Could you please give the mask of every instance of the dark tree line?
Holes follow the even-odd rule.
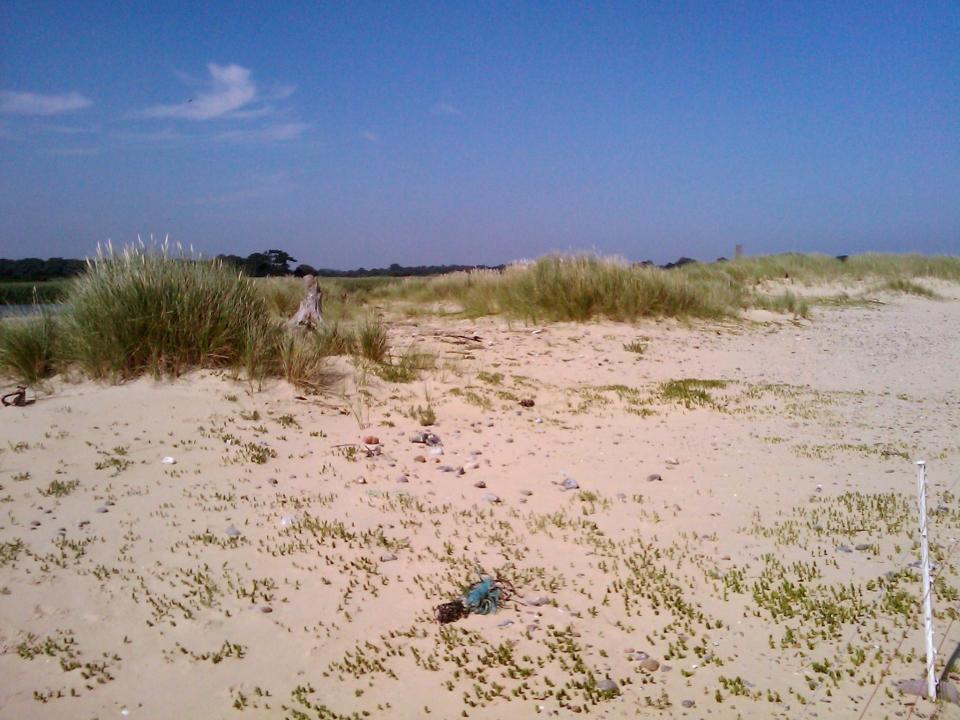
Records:
[[[271,249],[263,252],[256,252],[244,257],[236,255],[220,255],[217,259],[240,270],[249,277],[278,277],[292,275],[299,277],[310,274],[326,277],[340,277],[349,278],[383,276],[395,277],[436,275],[451,272],[478,269],[501,269],[505,266],[463,265],[436,265],[404,266],[394,263],[384,268],[360,268],[352,270],[337,270],[326,268],[315,268],[306,264],[297,264],[297,260],[284,250]],[[46,260],[27,258],[18,260],[0,259],[0,281],[29,281],[34,282],[75,276],[85,271],[87,261],[74,259],[52,258]]]
[[[50,279],[71,277],[83,273],[86,268],[86,262],[82,260],[58,258],[52,258],[45,260],[37,258],[26,258],[18,260],[0,259],[0,281],[44,281]]]

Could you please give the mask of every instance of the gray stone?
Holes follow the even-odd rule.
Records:
[[[525,601],[527,605],[537,607],[545,605],[549,603],[549,598],[544,595],[535,596],[529,597]]]
[[[486,483],[482,480],[479,480],[473,483],[474,487],[481,489],[483,489],[487,487]]]
[[[600,692],[608,694],[619,694],[620,690],[616,682],[608,677],[606,677],[597,684],[597,688]]]
[[[385,553],[380,556],[380,562],[386,562],[395,561],[399,558],[393,553]]]
[[[869,543],[860,543],[855,546],[856,551],[866,551],[872,549],[873,545]]]
[[[498,623],[497,628],[504,629],[514,624],[514,620],[506,619]]]
[[[106,513],[108,512],[108,508],[104,506],[100,506],[95,509],[96,514],[97,513]]]
[[[662,476],[659,474],[654,473],[647,476],[647,481],[650,482],[658,482],[662,481]]]
[[[686,699],[681,702],[681,706],[688,709],[693,707],[695,706],[695,702],[694,700]]]
[[[226,534],[230,537],[239,537],[242,533],[232,525],[231,525],[225,530]]]
[[[410,481],[409,480],[406,475],[398,475],[396,479],[397,484],[398,483],[407,483]]]
[[[500,497],[493,493],[489,492],[483,494],[482,499],[484,501],[493,504],[501,503]]]
[[[576,480],[572,478],[565,478],[562,483],[562,489],[567,490],[578,489],[579,486]]]

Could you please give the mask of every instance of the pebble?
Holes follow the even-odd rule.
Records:
[[[409,481],[406,475],[400,475],[396,477],[395,481],[398,483],[408,483]]]
[[[872,549],[873,545],[869,543],[860,543],[855,546],[856,551],[866,551]]]
[[[535,596],[529,597],[525,600],[526,605],[537,607],[545,605],[549,602],[549,598],[543,594],[539,596]]]
[[[280,522],[280,526],[284,528],[289,527],[295,523],[295,519],[292,515],[286,515],[281,518]]]
[[[620,691],[619,687],[616,682],[608,677],[606,677],[597,684],[597,688],[600,692],[610,694],[618,694]]]
[[[108,508],[104,506],[100,506],[95,509],[96,514],[97,513],[106,513],[108,512]]]
[[[658,482],[662,481],[662,476],[659,474],[654,473],[647,476],[647,481],[650,482]]]
[[[275,478],[268,478],[268,483],[273,486],[275,486],[278,484],[278,480]]]
[[[486,483],[482,480],[478,480],[473,484],[475,488],[483,489],[487,487]]]
[[[686,699],[681,702],[681,706],[688,709],[694,707],[695,705],[695,700]]]
[[[676,466],[680,464],[679,460],[675,459],[677,458],[672,458],[667,458],[666,457],[665,462],[667,465]]]
[[[496,627],[503,629],[509,627],[514,624],[514,620],[506,619],[498,623]]]
[[[231,525],[225,530],[226,534],[230,537],[240,537],[241,533],[235,526]]]
[[[30,523],[30,524],[32,528],[36,528],[40,526],[41,525],[40,521],[35,520]]]
[[[442,456],[444,453],[443,448],[439,446],[431,447],[429,453],[435,456]]]
[[[363,485],[367,484],[367,481],[365,477],[361,476],[354,480],[354,483],[359,485]]]
[[[640,667],[650,672],[654,672],[660,668],[660,664],[657,660],[648,657],[640,662]]]
[[[363,443],[366,445],[379,445],[380,441],[378,437],[370,435],[363,438]]]
[[[562,488],[565,490],[578,489],[579,486],[576,480],[572,478],[565,478],[562,483]]]
[[[523,407],[527,407],[527,408],[535,406],[535,401],[531,398],[524,398],[519,401],[519,404]]]
[[[269,614],[273,612],[273,610],[271,606],[267,605],[262,605],[257,607],[258,611],[264,614]]]
[[[161,463],[167,465],[172,465],[176,464],[176,459],[170,456],[166,456],[161,459]]]
[[[386,562],[395,561],[399,558],[393,553],[385,553],[380,556],[380,562]]]
[[[501,502],[500,498],[496,494],[487,492],[482,496],[482,500],[489,503],[496,504]]]
[[[521,495],[529,497],[530,496],[532,496],[533,492],[527,489],[522,489],[519,491]]]
[[[848,546],[844,544],[841,544],[838,548],[839,551],[845,553],[851,553],[852,549]]]
[[[455,468],[449,465],[439,465],[437,469],[441,471],[442,472],[450,473],[455,472]]]
[[[426,458],[422,455],[418,455],[413,458],[414,462],[422,463],[426,463]]]

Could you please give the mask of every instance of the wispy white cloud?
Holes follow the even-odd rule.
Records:
[[[153,106],[137,113],[140,117],[155,118],[178,118],[196,120],[206,120],[227,117],[252,103],[257,97],[256,84],[252,81],[250,70],[235,64],[223,65],[208,63],[207,68],[211,78],[210,90],[179,104]]]
[[[47,95],[27,92],[20,92],[0,91],[0,113],[8,114],[50,116],[79,110],[92,105],[92,101],[78,92],[73,92],[62,94]]]
[[[217,134],[216,139],[224,141],[242,143],[271,142],[280,142],[300,139],[306,131],[310,129],[311,125],[307,123],[297,122],[289,122],[285,123],[277,123],[260,128],[227,131]]]
[[[442,116],[462,116],[462,112],[451,104],[450,103],[440,101],[431,109],[432,114]]]
[[[373,143],[378,142],[379,138],[378,134],[372,131],[368,130],[364,130],[359,133],[361,138],[369,142]]]
[[[101,150],[99,147],[74,147],[70,148],[53,148],[40,151],[46,155],[60,157],[68,157],[89,156],[98,155]]]
[[[220,193],[200,196],[184,201],[180,204],[202,206],[228,204],[287,194],[297,188],[297,184],[293,182],[288,173],[282,171],[280,172],[252,177],[246,184]]]
[[[91,134],[99,132],[100,128],[97,126],[77,126],[55,125],[46,125],[43,129],[49,132],[64,135],[68,135]]]

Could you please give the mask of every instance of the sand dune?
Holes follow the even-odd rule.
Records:
[[[894,682],[923,675],[915,541],[914,459],[928,460],[933,554],[940,568],[935,604],[940,667],[959,642],[955,540],[960,537],[960,305],[955,291],[946,301],[890,296],[885,305],[817,310],[809,322],[769,315],[767,322],[522,325],[498,319],[392,321],[393,347],[414,344],[437,353],[441,364],[412,384],[389,383],[345,361],[341,396],[302,399],[282,382],[256,389],[227,375],[201,371],[171,383],[142,380],[119,386],[53,381],[34,406],[0,411],[0,674],[0,716],[14,718],[440,717],[523,718],[532,716],[850,718],[907,714],[928,718],[937,706],[897,691]],[[432,608],[460,594],[477,565],[511,580],[518,593],[499,613],[437,626]],[[416,409],[433,408],[442,454],[410,437],[423,430]]]

